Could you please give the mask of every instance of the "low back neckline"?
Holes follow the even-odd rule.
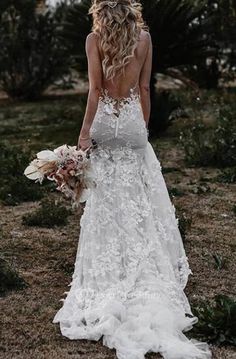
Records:
[[[129,94],[126,96],[122,96],[118,98],[116,98],[112,96],[109,94],[109,90],[105,87],[101,87],[101,94],[100,98],[105,98],[109,99],[114,103],[119,103],[121,102],[130,100],[134,98],[135,97],[140,95],[138,84],[138,81],[133,87],[129,88]],[[138,89],[138,90],[136,93],[135,90]]]
[[[125,105],[130,104],[137,101],[140,101],[140,92],[135,92],[135,87],[133,87],[129,89],[129,94],[130,95],[117,98],[115,98],[109,95],[109,93],[108,89],[104,88],[101,89],[101,94],[99,98],[99,99],[104,105],[104,111],[109,115],[113,115],[119,118],[121,112],[125,107]]]

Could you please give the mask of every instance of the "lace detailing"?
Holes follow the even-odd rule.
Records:
[[[134,89],[130,89],[130,96],[121,98],[118,100],[108,95],[108,91],[105,89],[99,99],[98,109],[90,129],[90,135],[95,139],[98,144],[107,146],[111,148],[125,146],[136,148],[143,148],[146,146],[148,139],[148,131],[144,119],[139,94],[134,92]]]
[[[100,100],[91,131],[99,146],[92,152],[91,157],[95,187],[90,189],[83,215],[80,220],[81,230],[74,271],[66,299],[62,299],[63,305],[53,319],[54,324],[59,322],[62,334],[71,339],[86,339],[99,340],[103,335],[103,344],[116,349],[117,359],[144,359],[144,354],[150,351],[160,352],[165,359],[211,359],[211,353],[207,344],[187,339],[183,332],[191,329],[198,319],[194,317],[187,298],[183,290],[191,273],[179,231],[174,208],[170,200],[162,173],[160,164],[148,139],[139,99],[136,95],[122,100],[118,118],[113,112],[107,112],[105,106],[114,101],[108,96]]]
[[[139,92],[135,92],[135,87],[134,87],[130,89],[130,92],[129,96],[116,99],[112,97],[108,94],[108,89],[101,88],[101,92],[100,101],[104,102],[104,110],[108,115],[114,114],[117,116],[119,116],[122,109],[125,105],[129,104],[129,106],[133,102],[138,103],[136,102],[140,101],[140,96]]]

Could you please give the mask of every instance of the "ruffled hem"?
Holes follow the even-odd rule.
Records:
[[[116,349],[116,354],[118,359],[145,359],[144,355],[149,352],[161,353],[164,359],[208,359],[212,358],[211,352],[207,343],[198,341],[194,339],[189,339],[182,333],[190,330],[199,318],[186,316],[183,312],[174,310],[166,305],[157,298],[135,298],[124,301],[114,298],[109,300],[104,298],[97,302],[95,306],[91,306],[85,309],[80,308],[81,303],[76,296],[76,291],[71,291],[65,300],[64,306],[58,311],[53,320],[53,323],[60,323],[60,328],[62,335],[72,340],[84,339],[97,341],[103,336],[103,344],[112,349]]]

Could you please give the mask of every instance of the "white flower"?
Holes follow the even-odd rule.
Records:
[[[37,158],[40,160],[47,161],[45,162],[52,161],[57,161],[58,159],[58,158],[54,152],[49,150],[44,150],[37,153]]]
[[[26,177],[32,180],[39,181],[41,183],[44,177],[43,173],[39,171],[37,164],[36,166],[36,162],[33,161],[29,166],[25,169],[24,174]]]

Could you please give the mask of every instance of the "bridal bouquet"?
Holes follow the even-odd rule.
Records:
[[[92,172],[90,160],[90,155],[91,147],[84,151],[80,149],[78,151],[75,146],[62,145],[52,151],[48,150],[44,150],[38,153],[37,154],[37,158],[33,160],[25,170],[24,175],[28,178],[37,182],[42,183],[44,179],[47,179],[55,182],[57,186],[56,189],[64,194],[66,197],[71,199],[74,206],[78,205],[78,203],[86,201],[86,190],[95,185],[92,179]]]

